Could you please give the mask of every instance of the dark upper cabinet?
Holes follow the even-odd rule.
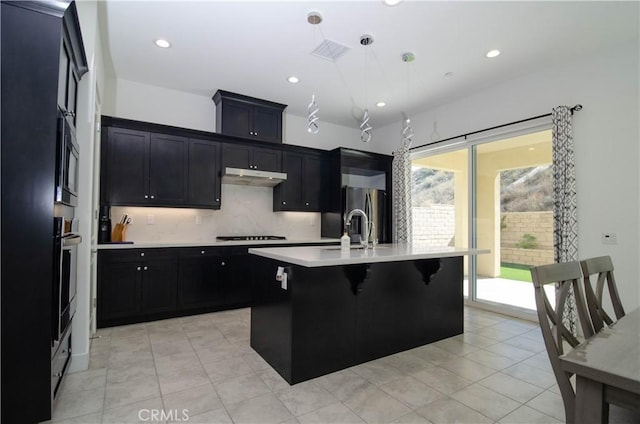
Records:
[[[193,139],[189,139],[189,146],[188,173],[188,204],[195,207],[219,208],[221,204],[220,151],[220,144],[212,141]]]
[[[280,172],[282,165],[282,152],[279,150],[249,146],[245,145],[239,145],[227,143],[223,144],[222,159],[222,170],[227,167],[246,169],[254,169],[258,170]]]
[[[286,105],[276,103],[229,92],[218,90],[213,97],[216,107],[216,131],[222,134],[248,138],[253,140],[282,143],[282,115]]]
[[[187,203],[188,159],[188,141],[186,138],[152,133],[150,141],[149,166],[149,202],[160,204],[170,204],[181,205]]]
[[[175,310],[177,302],[177,258],[175,249],[128,249],[124,251],[100,251],[98,257],[98,326],[116,325],[141,321],[144,317],[153,318],[158,317]]]
[[[150,134],[146,132],[117,128],[108,128],[108,139],[106,149],[106,154],[103,158],[103,168],[106,169],[107,203],[114,205],[125,205],[146,203],[148,196],[149,162],[149,154]]]
[[[274,187],[273,206],[273,211],[302,211],[317,212],[321,210],[322,204],[322,158],[320,154],[289,152],[283,152],[282,172],[287,173],[287,180]]]
[[[103,203],[111,205],[168,206],[181,206],[188,203],[188,138],[171,136],[121,128],[109,127],[107,132],[106,153],[102,163],[105,181]]]

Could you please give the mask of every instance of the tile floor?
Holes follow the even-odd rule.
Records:
[[[92,340],[90,370],[68,375],[55,409],[52,423],[135,423],[139,422],[236,423],[556,423],[564,422],[564,410],[537,324],[471,308],[465,308],[465,334],[363,364],[290,387],[249,345],[250,309],[243,309],[99,330],[99,338]],[[620,422],[630,422],[624,414]]]

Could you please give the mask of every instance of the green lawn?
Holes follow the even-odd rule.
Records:
[[[513,266],[501,266],[500,277],[502,278],[520,281],[530,282],[532,281],[530,272],[528,268],[524,268]]]

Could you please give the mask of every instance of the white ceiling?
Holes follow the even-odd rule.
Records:
[[[412,114],[469,94],[475,91],[569,58],[591,52],[595,56],[613,45],[639,37],[639,2],[444,2],[406,1],[389,8],[381,0],[361,1],[107,1],[101,3],[100,15],[104,43],[116,77],[212,97],[217,88],[286,104],[288,113],[306,117],[311,95],[315,94],[319,107],[320,124],[324,121],[357,128],[363,109],[368,107],[374,128],[400,120],[403,112]],[[326,38],[350,46],[350,50],[335,63],[313,56],[309,53]],[[325,20],[315,27],[306,21],[309,11],[319,11]],[[359,39],[362,34],[372,34],[375,43],[368,47],[360,46]],[[157,38],[167,38],[173,45],[168,49],[160,49],[152,42]],[[416,60],[408,65],[400,59],[403,52],[415,52]],[[503,53],[493,60],[484,56],[489,49],[498,49]],[[285,81],[290,74],[299,77],[301,82],[294,85]],[[386,108],[376,108],[376,101],[386,101]]]

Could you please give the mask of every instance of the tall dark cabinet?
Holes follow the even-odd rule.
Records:
[[[217,90],[213,98],[216,105],[216,132],[227,135],[241,137],[258,141],[263,141],[275,143],[282,143],[282,115],[286,105],[221,90]]]
[[[58,363],[52,368],[52,300],[54,244],[53,240],[56,157],[57,118],[58,108],[69,117],[75,118],[78,81],[88,69],[75,4],[63,1],[2,1],[1,6],[1,216],[1,414],[0,421],[8,423],[33,423],[50,419],[53,396],[52,385],[60,380],[51,371],[60,369]],[[59,362],[69,356],[69,351],[62,356],[54,356]]]

